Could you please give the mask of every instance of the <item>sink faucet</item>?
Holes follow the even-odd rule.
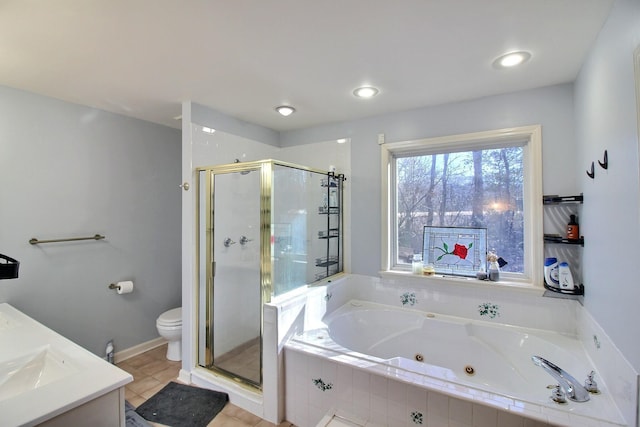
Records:
[[[539,356],[532,356],[532,361],[537,365],[541,367],[557,380],[561,389],[569,399],[578,402],[584,402],[589,400],[589,392],[571,375],[551,362]]]

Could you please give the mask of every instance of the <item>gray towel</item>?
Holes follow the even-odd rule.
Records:
[[[126,427],[153,427],[149,423],[136,412],[134,407],[127,401],[125,401],[125,415]]]

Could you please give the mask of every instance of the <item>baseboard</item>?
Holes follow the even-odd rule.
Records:
[[[179,372],[178,379],[177,377],[178,381],[179,381],[185,384],[191,384],[191,374],[189,371],[182,369]]]
[[[134,346],[115,353],[114,358],[116,364],[135,356],[158,347],[167,343],[166,339],[160,337],[154,339]]]

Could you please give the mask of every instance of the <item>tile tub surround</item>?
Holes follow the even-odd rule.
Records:
[[[427,426],[472,427],[538,427],[554,425],[564,425],[568,416],[549,418],[559,424],[539,421],[478,403],[471,400],[452,397],[401,381],[391,380],[385,376],[376,374],[302,352],[288,345],[285,350],[286,370],[286,407],[287,419],[297,427],[314,427],[328,413],[335,413],[364,426],[378,426],[411,427],[421,425]],[[319,387],[313,379],[319,379],[325,384],[331,384],[330,388]],[[605,426],[604,424],[579,424],[583,426]],[[528,408],[522,407],[520,413],[526,415]]]
[[[486,286],[448,286],[448,282],[409,278],[378,278],[354,275],[349,275],[341,279],[310,288],[307,295],[281,301],[279,305],[279,337],[323,326],[318,320],[326,313],[336,309],[351,299],[359,299],[402,307],[401,296],[407,293],[415,293],[417,302],[411,309],[445,314],[536,329],[545,329],[562,333],[572,337],[578,337],[578,316],[582,316],[582,307],[574,301],[540,297],[543,292],[504,288],[496,289]],[[297,414],[289,414],[292,407],[299,408],[299,404],[292,404],[291,399],[300,399],[300,394],[290,395],[291,377],[290,352],[304,353],[306,349],[294,348],[296,344],[289,341],[286,348],[285,373],[287,387],[286,406],[287,419],[296,423],[291,417],[300,416],[300,408]],[[612,366],[603,371],[598,383],[606,389],[616,390],[629,383],[627,370],[611,373],[617,367]],[[572,425],[563,419],[563,412],[548,409],[542,418],[537,408],[523,407],[519,412],[528,416],[527,410],[535,411],[530,418],[550,420],[559,425]],[[341,388],[323,375],[315,375],[312,379],[319,379],[325,383],[332,383],[332,389],[323,393],[334,393]],[[479,307],[498,307],[499,315],[493,317],[481,314]],[[625,388],[634,409],[637,401],[636,389]],[[317,405],[323,400],[308,402],[307,415],[301,416],[304,421],[313,405]],[[625,411],[621,408],[627,421],[635,413],[633,409]],[[345,362],[341,355],[333,355],[338,364]],[[333,297],[328,301],[323,298],[329,292]],[[633,384],[637,375],[631,369]],[[368,375],[380,375],[374,370]],[[628,425],[636,425],[633,418]],[[627,378],[626,383],[620,381],[622,377]],[[448,398],[461,398],[456,394]],[[400,377],[401,382],[411,381]],[[363,370],[362,366],[350,368]],[[560,417],[555,421],[552,416]],[[499,410],[501,406],[493,406]],[[573,373],[577,376],[582,373]]]
[[[0,424],[4,426],[35,425],[69,413],[83,405],[124,388],[133,379],[128,373],[110,364],[76,344],[27,316],[5,302],[0,307],[0,366],[5,367],[10,363],[26,360],[25,356],[34,354],[36,350],[45,356],[43,363],[39,365],[40,379],[49,378],[45,383],[36,382],[28,389],[24,389],[25,379],[31,372],[26,371],[27,366],[22,364],[14,365],[12,369],[4,369],[0,381],[4,398],[0,399]],[[15,387],[16,394],[11,394],[10,387]],[[124,422],[124,406],[120,410]],[[122,392],[122,405],[124,405],[124,397]]]

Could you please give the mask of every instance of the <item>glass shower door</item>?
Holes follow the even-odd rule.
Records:
[[[342,271],[342,206],[341,185],[345,177],[273,160],[259,161],[197,168],[198,178],[197,212],[198,358],[199,365],[254,387],[261,388],[262,376],[262,305],[275,297],[323,279]]]
[[[253,169],[240,172],[218,173],[213,174],[212,184],[211,219],[212,224],[209,241],[213,256],[212,275],[209,303],[209,318],[210,318],[208,367],[220,370],[231,376],[260,387],[261,383],[261,316],[260,237],[260,169]]]

